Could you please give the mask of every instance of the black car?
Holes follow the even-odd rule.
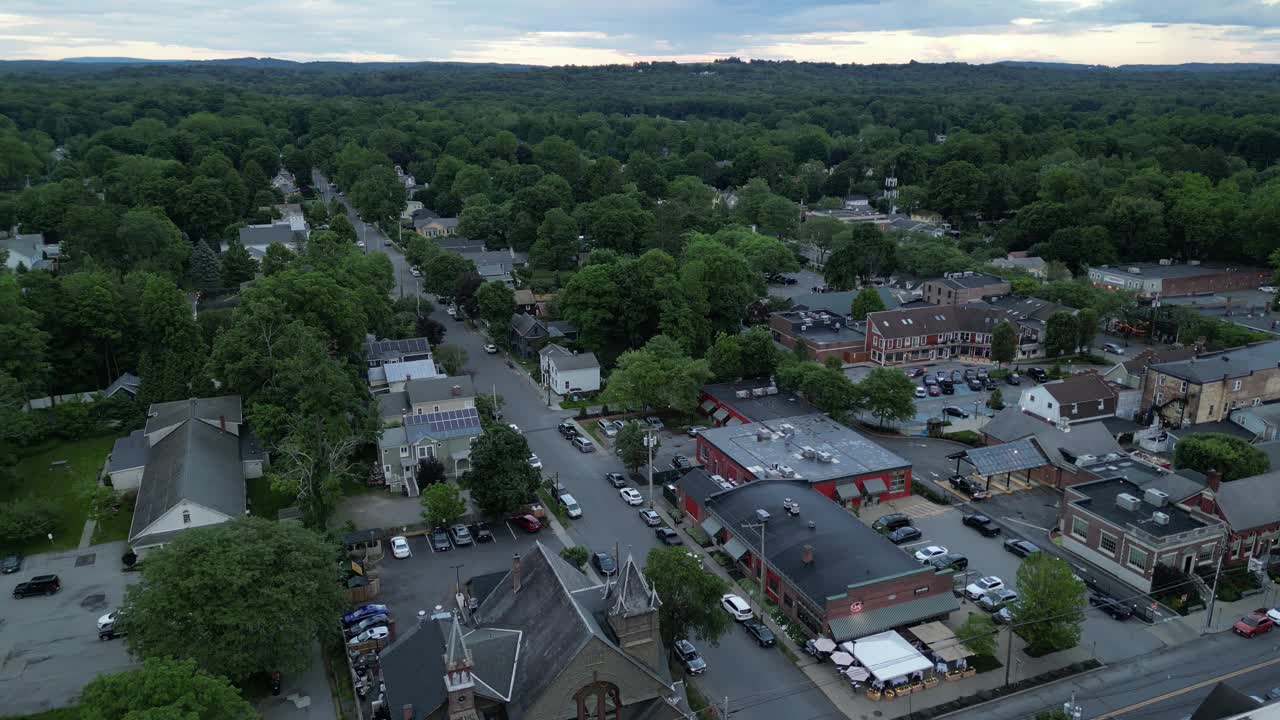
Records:
[[[1098,608],[1106,614],[1119,621],[1125,620],[1133,615],[1133,610],[1131,606],[1101,592],[1094,592],[1089,595],[1088,600],[1090,604]]]
[[[677,455],[672,458],[671,464],[673,468],[679,470],[691,467],[691,463],[688,458],[682,455]]]
[[[686,672],[691,675],[698,675],[703,673],[707,670],[707,665],[705,661],[700,655],[696,648],[691,642],[686,639],[679,639],[673,645],[673,651],[676,656],[684,667]]]
[[[60,580],[58,576],[50,574],[37,576],[26,582],[20,583],[14,588],[13,595],[14,599],[28,597],[34,595],[52,595],[60,590]]]
[[[953,488],[967,495],[975,500],[980,500],[989,498],[990,494],[984,487],[983,483],[973,478],[961,475],[954,475],[948,480]]]
[[[949,379],[944,379],[940,381],[941,392],[946,395],[951,395],[955,393],[955,389],[954,382]]]
[[[986,537],[994,537],[1000,533],[1000,528],[994,524],[991,518],[985,515],[979,514],[964,515],[962,520],[963,524],[976,530]]]
[[[966,556],[958,553],[948,553],[948,554],[935,557],[929,560],[929,564],[937,570],[947,570],[964,571],[968,566],[968,560]]]
[[[557,428],[561,435],[567,439],[572,439],[578,436],[578,429],[571,423],[566,421],[559,424]]]
[[[966,419],[970,416],[967,412],[958,407],[952,406],[946,406],[941,410],[945,416],[953,417],[961,419]]]
[[[995,379],[990,377],[988,377],[983,380],[984,385],[984,389],[989,391],[997,389],[997,383]]]
[[[1019,557],[1024,558],[1041,551],[1035,544],[1025,540],[1013,538],[1009,538],[1004,541],[1003,545],[1005,550]]]
[[[23,563],[24,557],[22,553],[13,553],[0,560],[0,573],[7,574],[11,574],[20,570]]]
[[[449,551],[452,547],[448,533],[444,527],[437,527],[431,532],[430,539],[432,549],[437,552]]]
[[[494,535],[485,521],[479,521],[471,526],[472,535],[477,542],[489,542],[494,540]]]
[[[615,488],[621,488],[626,486],[627,484],[626,478],[622,474],[614,472],[605,473],[606,480]]]
[[[905,526],[892,531],[886,536],[889,540],[895,544],[900,544],[922,538],[922,531],[912,526]]]
[[[1009,385],[1013,386],[1017,386],[1021,384],[1021,377],[1016,373],[1011,373],[1006,376],[1006,381]]]
[[[969,389],[976,392],[978,391],[982,391],[984,386],[983,382],[975,377],[974,378],[970,378],[966,381]]]
[[[617,573],[617,566],[612,556],[607,553],[597,552],[592,555],[591,560],[592,565],[602,574],[608,576]]]
[[[966,368],[963,372],[963,376],[966,381],[977,378],[977,370],[974,368]]]
[[[670,528],[666,527],[655,528],[655,534],[658,539],[666,545],[671,546],[682,545],[683,543],[677,532]]]
[[[1033,367],[1026,370],[1026,375],[1030,377],[1037,382],[1042,383],[1048,380],[1048,374],[1043,368]]]
[[[764,623],[753,620],[747,620],[742,623],[742,625],[761,647],[770,647],[774,645],[777,640],[771,630]]]
[[[879,518],[872,523],[872,528],[882,533],[886,533],[907,526],[911,525],[911,519],[903,513],[890,513]]]

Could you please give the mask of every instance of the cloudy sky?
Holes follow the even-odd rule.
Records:
[[[1106,64],[1208,62],[1280,62],[1280,0],[815,0],[554,0],[549,3],[501,0],[5,0],[0,3],[0,59],[54,59],[89,56],[122,56],[157,59],[199,59],[256,56],[300,60],[436,60],[585,65],[653,60],[697,61],[726,56],[853,63],[1034,60]]]

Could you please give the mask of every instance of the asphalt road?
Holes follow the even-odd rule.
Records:
[[[347,210],[348,218],[356,230],[357,238],[365,244],[364,250],[366,254],[376,252],[384,252],[391,259],[395,273],[396,286],[394,293],[396,297],[412,296],[420,292],[420,279],[412,276],[409,265],[402,254],[395,250],[386,236],[376,225],[364,222],[345,196],[337,196],[326,177],[318,171],[313,171],[314,186],[327,203],[337,197]]]

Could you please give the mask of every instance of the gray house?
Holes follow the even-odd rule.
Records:
[[[514,352],[522,358],[532,358],[547,340],[548,336],[548,328],[534,316],[526,313],[516,313],[512,315],[511,326],[511,345]]]

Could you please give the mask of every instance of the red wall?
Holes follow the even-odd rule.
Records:
[[[753,480],[757,478],[702,437],[698,436],[696,443],[696,461],[703,463],[703,469],[710,474],[718,474],[728,479],[742,481]],[[830,499],[840,502],[836,492],[836,486],[851,478],[862,488],[864,482],[876,478],[881,479],[888,488],[890,484],[891,471],[849,476],[813,484],[811,487]],[[892,493],[885,493],[880,496],[880,500],[889,500],[907,497],[911,494],[912,467],[908,465],[905,469],[905,485],[902,492]]]

